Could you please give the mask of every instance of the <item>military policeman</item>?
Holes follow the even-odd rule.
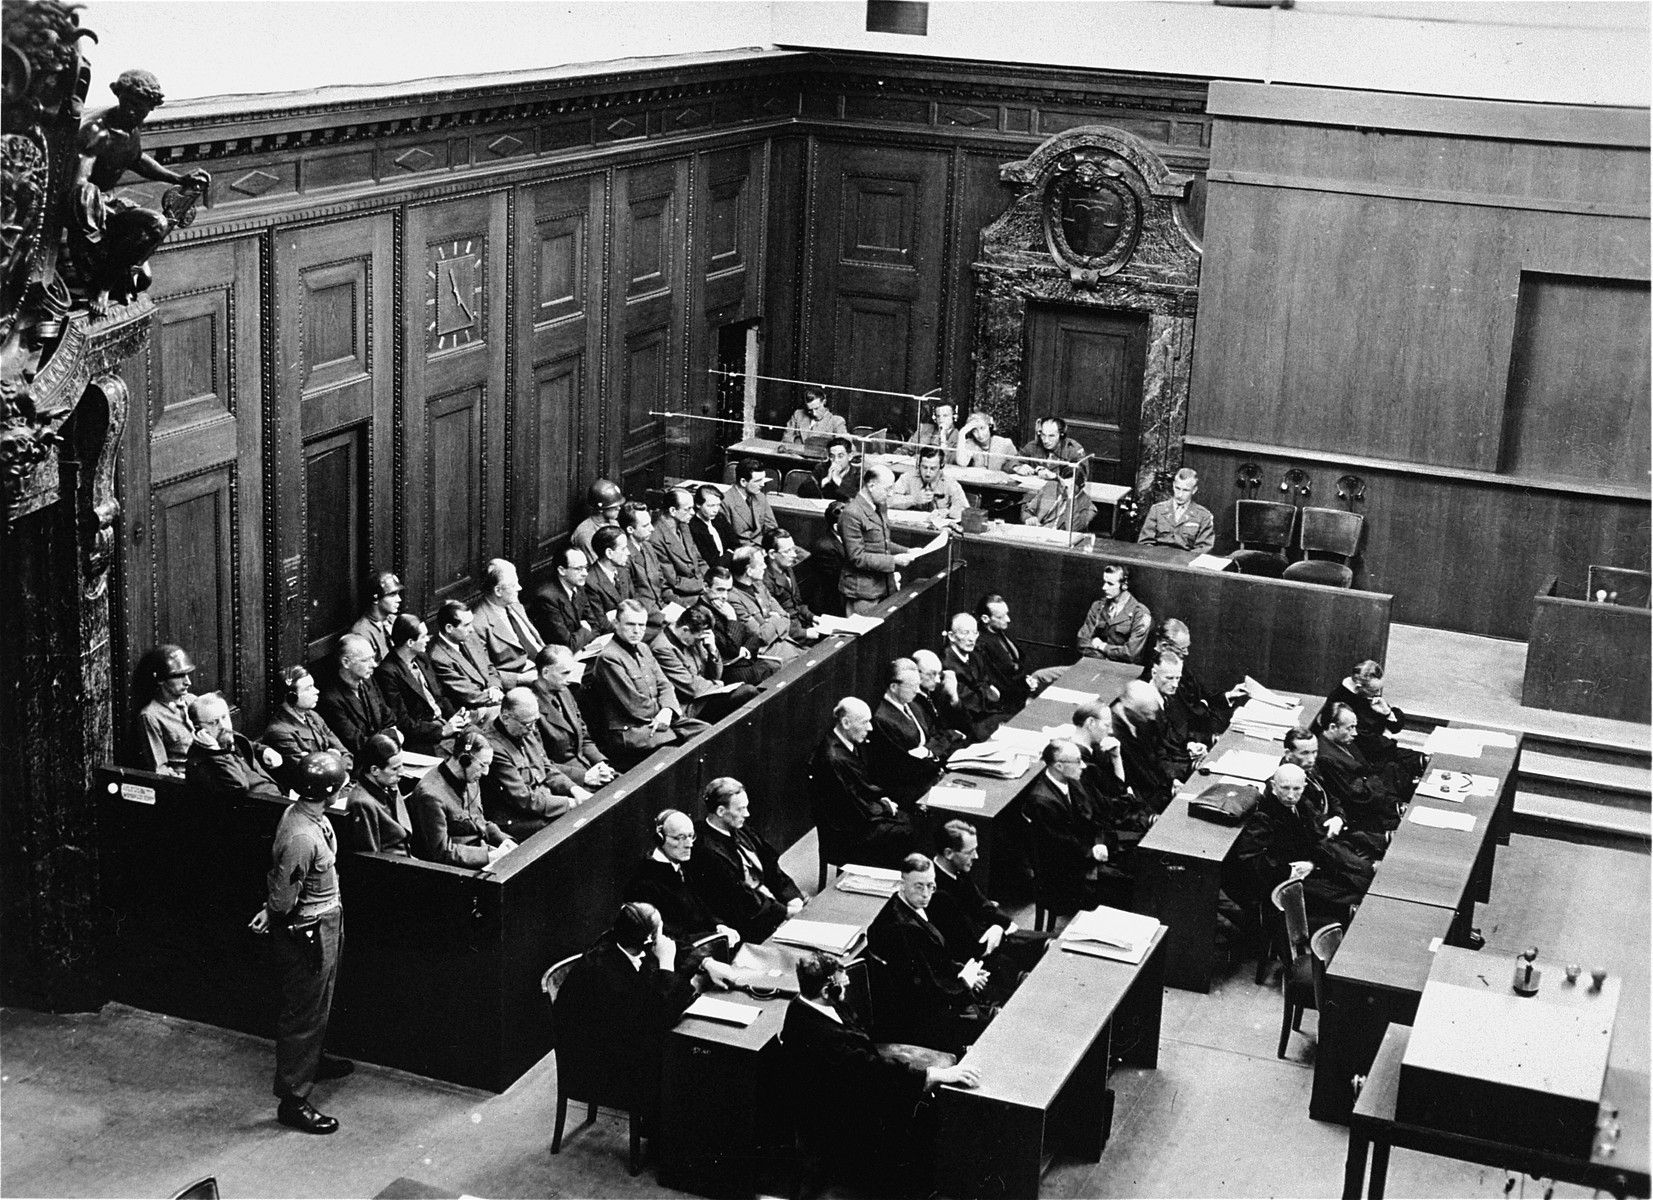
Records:
[[[272,935],[280,971],[281,1007],[277,1025],[275,1087],[279,1123],[311,1134],[333,1134],[340,1125],[336,1119],[318,1112],[308,1100],[314,1082],[348,1076],[355,1067],[349,1060],[325,1055],[323,1050],[342,941],[342,909],[336,867],[337,847],[326,813],[327,805],[350,781],[342,759],[332,751],[316,751],[300,762],[295,778],[299,799],[286,810],[275,833],[266,904],[249,923],[255,933]]]

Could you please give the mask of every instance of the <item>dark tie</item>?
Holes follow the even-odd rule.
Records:
[[[416,684],[417,688],[429,707],[431,715],[439,720],[441,716],[441,708],[433,694],[423,673],[422,668],[417,662],[409,662],[409,671]]]
[[[522,646],[531,654],[537,654],[543,645],[536,632],[527,621],[519,605],[510,605],[506,611]]]

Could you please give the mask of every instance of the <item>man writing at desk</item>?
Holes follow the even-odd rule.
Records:
[[[829,410],[824,391],[818,388],[805,388],[804,406],[791,415],[784,432],[784,441],[802,444],[812,437],[848,436],[849,430],[844,419]]]
[[[1198,473],[1184,466],[1173,478],[1172,498],[1152,506],[1144,520],[1137,539],[1139,543],[1170,546],[1205,554],[1211,552],[1215,541],[1213,517],[1209,510],[1192,501],[1198,486]]]
[[[1021,456],[1024,461],[1017,462],[1012,469],[1015,474],[1036,476],[1048,480],[1056,477],[1056,467],[1062,463],[1078,463],[1087,457],[1084,447],[1074,439],[1066,436],[1066,421],[1060,418],[1048,417],[1038,422],[1037,435],[1021,448]]]

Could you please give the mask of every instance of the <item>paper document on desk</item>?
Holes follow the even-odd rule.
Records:
[[[951,785],[939,785],[932,788],[926,799],[929,806],[961,810],[981,810],[985,809],[986,793],[980,788]]]
[[[1409,818],[1412,822],[1426,827],[1459,830],[1465,832],[1473,832],[1476,818],[1473,813],[1447,811],[1417,804],[1413,804],[1409,810]]]
[[[1098,693],[1087,692],[1059,686],[1050,686],[1038,694],[1038,698],[1061,703],[1081,704],[1097,702],[1101,699]]]
[[[1416,796],[1434,798],[1460,803],[1471,796],[1488,797],[1493,795],[1497,780],[1492,776],[1481,775],[1432,769],[1418,785],[1415,791]]]
[[[956,753],[949,758],[948,769],[957,772],[1010,780],[1020,779],[1030,771],[1035,760],[1029,756],[1018,754],[971,759],[961,761]]]
[[[900,871],[864,865],[850,864],[842,867],[836,882],[837,889],[848,893],[886,897],[893,895],[900,885]]]
[[[1483,747],[1506,748],[1515,748],[1517,737],[1511,732],[1478,728],[1460,728],[1456,731],[1464,735],[1472,735]]]
[[[772,936],[772,941],[842,954],[848,951],[861,935],[861,927],[854,924],[816,921],[792,918],[784,922]]]
[[[1278,707],[1302,707],[1299,702],[1273,692],[1248,675],[1242,680],[1242,685],[1251,701]]]
[[[1214,762],[1202,765],[1202,770],[1251,782],[1264,783],[1269,780],[1282,761],[1282,755],[1277,753],[1242,750],[1229,750]]]
[[[712,696],[724,695],[734,691],[743,685],[738,682],[730,682],[717,684],[702,691],[697,695],[696,699]]]
[[[1200,554],[1186,565],[1191,567],[1221,572],[1230,570],[1235,568],[1234,561],[1228,558],[1207,554]]]
[[[595,638],[575,654],[575,658],[579,660],[586,660],[594,658],[612,641],[613,635],[608,632]]]
[[[1302,723],[1303,711],[1300,704],[1284,707],[1253,701],[1249,701],[1236,711],[1231,721],[1231,727],[1249,735],[1280,740],[1284,732]]]
[[[660,610],[665,623],[674,625],[686,610],[684,605],[674,601],[667,604]]]
[[[882,619],[863,615],[840,617],[819,614],[816,619],[816,627],[820,629],[827,635],[860,635],[871,631],[883,623]]]
[[[702,995],[686,1008],[683,1015],[718,1021],[743,1027],[750,1026],[763,1011],[756,1007]]]
[[[1155,917],[1100,905],[1094,909],[1078,913],[1061,933],[1060,940],[1063,950],[1088,954],[1134,964],[1142,961],[1160,924]]]
[[[1036,755],[1042,753],[1049,739],[1042,730],[1022,729],[1004,725],[994,732],[989,740],[1015,752],[1032,754]]]

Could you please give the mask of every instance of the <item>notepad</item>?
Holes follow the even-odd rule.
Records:
[[[1409,819],[1414,823],[1427,827],[1458,830],[1466,832],[1473,831],[1476,819],[1474,813],[1448,811],[1415,804],[1409,809]]]
[[[761,1009],[752,1006],[714,998],[703,994],[687,1007],[683,1015],[703,1018],[744,1027],[753,1023],[761,1013]]]
[[[982,788],[947,785],[939,785],[931,789],[926,800],[932,806],[968,810],[981,810],[985,808],[986,794]]]
[[[1079,690],[1058,686],[1050,686],[1039,694],[1039,698],[1064,703],[1081,704],[1097,702],[1101,699],[1099,694],[1084,692]]]
[[[861,935],[861,927],[854,924],[816,921],[792,918],[783,923],[772,936],[773,941],[841,954],[847,951]]]

